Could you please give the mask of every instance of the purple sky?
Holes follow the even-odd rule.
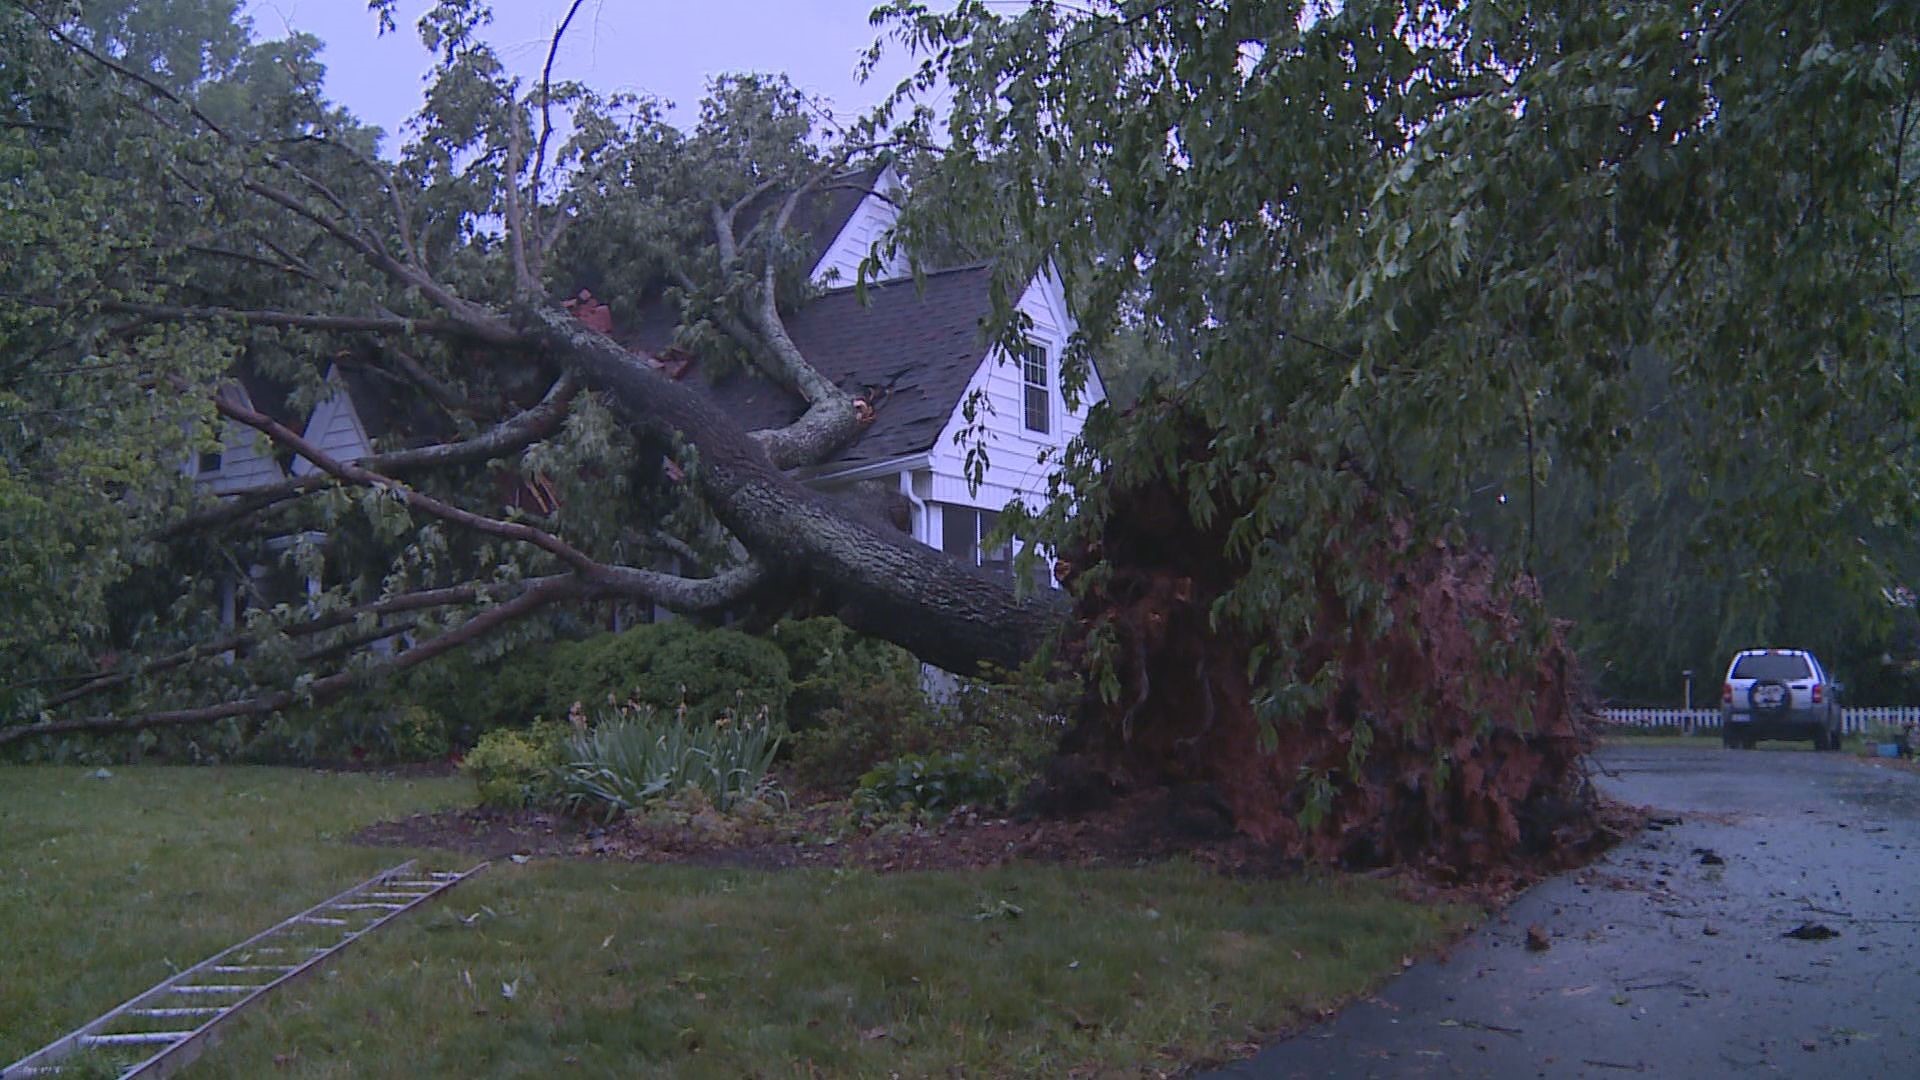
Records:
[[[853,75],[859,55],[877,36],[867,21],[875,0],[587,0],[568,32],[554,73],[603,90],[643,92],[674,102],[673,120],[683,126],[691,122],[709,76],[727,71],[785,72],[798,87],[832,101],[837,113],[849,118],[876,103],[911,68],[907,57],[894,45],[872,83],[861,85]],[[420,46],[412,24],[431,5],[425,0],[402,0],[399,6],[400,33],[379,37],[363,0],[250,0],[247,6],[261,37],[283,37],[288,28],[312,33],[326,43],[327,93],[364,121],[380,125],[391,136],[381,151],[390,157],[404,122],[418,107],[429,56]],[[553,28],[568,9],[568,0],[494,0],[494,22],[486,36],[505,63],[529,84],[537,80]]]

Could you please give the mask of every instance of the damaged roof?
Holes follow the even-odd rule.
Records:
[[[828,291],[785,319],[790,336],[807,361],[851,396],[873,403],[876,419],[832,464],[851,467],[930,450],[960,402],[968,383],[989,350],[983,323],[990,312],[991,264],[978,264],[924,274],[919,281],[909,279],[867,286],[864,301],[853,287]],[[804,401],[755,371],[737,371],[709,388],[719,405],[749,430],[785,426],[804,412]]]

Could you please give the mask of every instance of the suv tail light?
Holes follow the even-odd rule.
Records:
[[[1811,686],[1811,700],[1813,704],[1821,704],[1823,700],[1823,685],[1817,682]]]
[[[1722,702],[1726,704],[1731,704],[1733,700],[1733,689],[1730,682],[1723,684]]]

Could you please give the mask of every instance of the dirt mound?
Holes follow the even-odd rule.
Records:
[[[1484,554],[1410,539],[1407,531],[1379,521],[1323,521],[1327,559],[1308,629],[1262,631],[1296,685],[1317,687],[1310,704],[1284,712],[1266,732],[1255,708],[1254,633],[1211,620],[1214,604],[1248,568],[1227,552],[1232,505],[1222,492],[1211,528],[1193,524],[1188,495],[1164,482],[1114,491],[1103,533],[1065,555],[1070,575],[1099,570],[1084,583],[1066,653],[1070,663],[1109,666],[1109,694],[1091,690],[1035,805],[1066,816],[1096,809],[1112,797],[1158,787],[1171,790],[1182,813],[1309,859],[1355,865],[1406,865],[1445,877],[1482,878],[1513,865],[1575,861],[1603,839],[1581,758],[1593,743],[1573,658],[1558,626],[1528,622],[1535,600],[1526,581],[1502,581]],[[1341,560],[1364,567],[1362,577],[1382,601],[1357,614],[1337,576]],[[1342,550],[1364,535],[1367,551]]]

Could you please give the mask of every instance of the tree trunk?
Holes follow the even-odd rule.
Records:
[[[515,323],[550,355],[607,395],[630,422],[660,435],[677,432],[698,451],[693,479],[716,516],[753,555],[775,573],[801,582],[823,595],[841,619],[860,632],[891,641],[937,667],[960,674],[978,673],[984,663],[1012,669],[1029,659],[1061,624],[1067,611],[1063,598],[1052,592],[1018,599],[1009,585],[915,541],[854,516],[775,467],[763,448],[701,393],[654,370],[624,348],[555,308],[530,304],[517,310]]]

